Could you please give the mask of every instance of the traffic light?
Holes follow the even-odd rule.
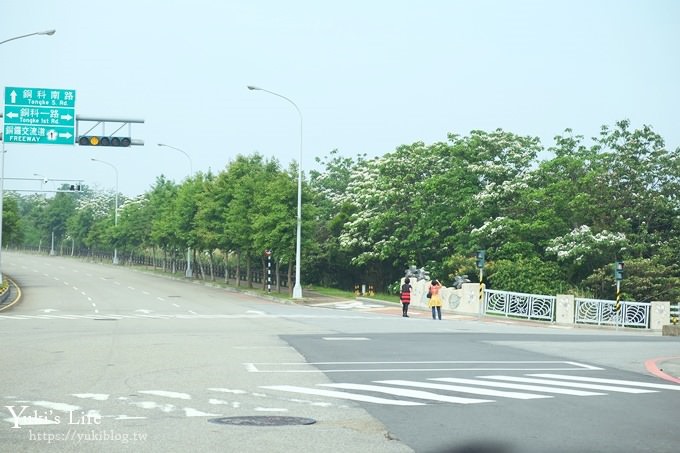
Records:
[[[623,280],[624,268],[624,262],[622,261],[616,261],[614,267],[614,275],[615,281],[619,281]]]
[[[483,268],[485,263],[485,250],[479,250],[476,255],[476,264],[479,269]]]
[[[123,147],[127,147],[131,146],[131,137],[121,137],[99,136],[80,136],[78,139],[78,144],[81,146],[106,146]]]

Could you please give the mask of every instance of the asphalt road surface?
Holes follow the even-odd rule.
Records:
[[[435,322],[423,311],[402,319],[399,306],[357,301],[309,301],[305,304],[287,304],[189,281],[156,276],[119,266],[87,263],[80,260],[3,252],[3,270],[22,287],[21,302],[0,313],[1,405],[0,451],[280,452],[571,452],[674,452],[678,450],[677,410],[680,402],[680,385],[650,373],[650,366],[665,358],[680,357],[680,339],[642,331],[579,329],[450,316]]]

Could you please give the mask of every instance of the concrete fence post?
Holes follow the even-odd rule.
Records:
[[[556,316],[555,320],[556,324],[567,325],[571,325],[575,324],[575,299],[574,295],[562,295],[558,294],[556,297],[556,307],[555,305]]]
[[[670,325],[670,301],[652,301],[650,309],[651,309],[650,316],[650,330],[661,331],[664,325]]]

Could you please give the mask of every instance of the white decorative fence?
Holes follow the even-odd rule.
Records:
[[[637,302],[621,301],[619,312],[615,309],[616,301],[575,298],[575,323],[580,324],[590,324],[628,327],[649,328],[650,322],[650,304]]]
[[[650,329],[651,303],[624,301],[620,303],[620,310],[616,311],[616,301],[579,298],[571,296],[573,301],[569,309],[561,308],[561,315],[563,322],[603,326],[614,326]],[[549,296],[493,290],[484,290],[483,301],[484,313],[488,315],[501,315],[507,317],[552,322],[556,322],[556,296]]]
[[[484,313],[491,314],[503,315],[507,317],[524,318],[530,320],[535,320],[554,321],[556,296],[551,296],[539,295],[492,290],[484,290]]]

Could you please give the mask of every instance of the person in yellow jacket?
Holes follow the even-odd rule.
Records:
[[[439,292],[442,286],[437,280],[433,280],[430,284],[428,291],[431,295],[428,302],[428,307],[431,307],[432,313],[432,318],[441,320],[441,314],[442,300]]]

